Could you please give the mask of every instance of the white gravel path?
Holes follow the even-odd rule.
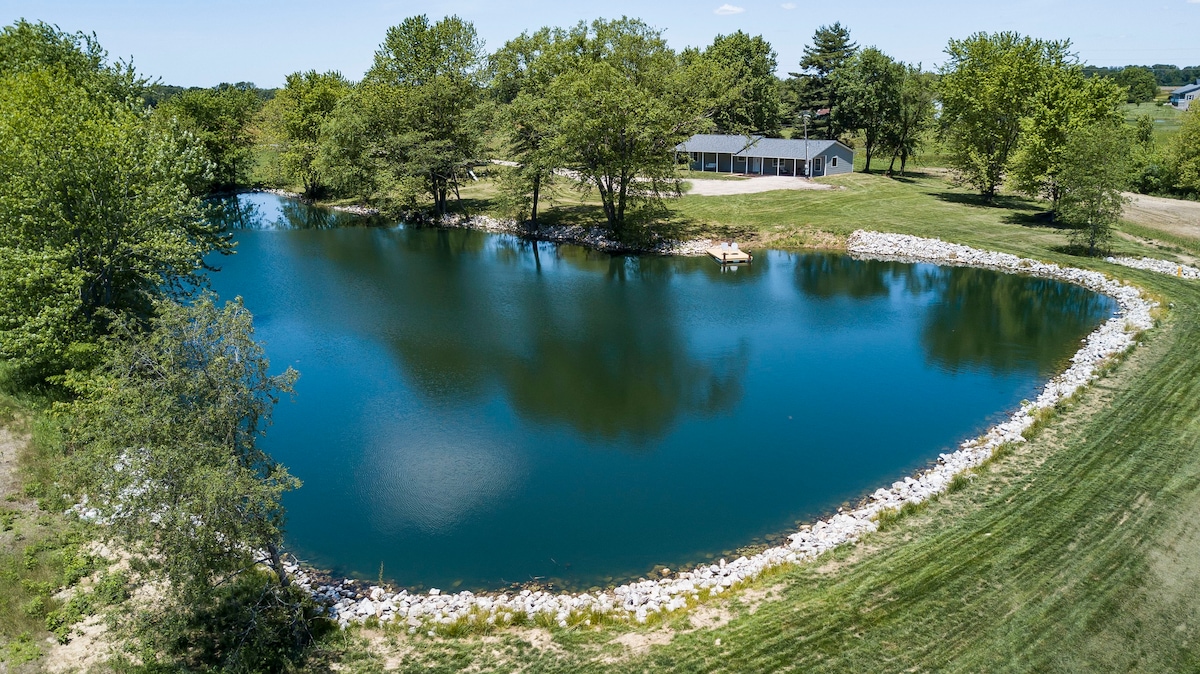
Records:
[[[691,189],[685,194],[699,196],[722,196],[748,194],[782,190],[829,190],[835,188],[830,185],[813,182],[803,178],[780,176],[761,176],[740,180],[692,179],[687,180],[691,185]]]

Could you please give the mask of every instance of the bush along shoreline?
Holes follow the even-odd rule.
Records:
[[[285,565],[293,580],[325,607],[326,615],[344,628],[369,621],[405,625],[411,634],[423,629],[433,633],[530,621],[564,627],[606,620],[645,622],[654,615],[680,610],[753,579],[774,568],[811,561],[826,552],[875,531],[907,507],[916,506],[952,488],[958,476],[985,463],[1006,445],[1025,442],[1025,435],[1051,409],[1091,383],[1108,360],[1136,345],[1142,332],[1154,327],[1157,303],[1133,286],[1109,278],[1104,274],[926,238],[858,230],[848,238],[847,252],[860,259],[881,259],[977,267],[1049,278],[1075,284],[1115,299],[1119,311],[1089,335],[1067,369],[1047,382],[1039,396],[979,437],[964,441],[956,452],[939,454],[937,465],[871,493],[859,507],[813,523],[788,536],[788,543],[755,554],[675,573],[664,570],[662,579],[638,581],[599,592],[570,593],[531,589],[503,592],[470,592],[444,593],[437,588],[421,594],[348,579],[337,581],[296,561]]]

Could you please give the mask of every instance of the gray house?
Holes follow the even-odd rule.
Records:
[[[1200,96],[1200,79],[1197,82],[1192,84],[1181,87],[1171,92],[1169,101],[1171,105],[1177,109],[1187,111],[1192,101]]]
[[[853,151],[841,142],[830,140],[800,140],[767,138],[760,136],[699,134],[676,146],[677,155],[695,171],[756,175],[803,176],[817,177],[851,172],[853,168]],[[811,165],[811,172],[805,171],[806,161]]]

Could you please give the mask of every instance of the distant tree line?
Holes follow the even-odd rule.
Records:
[[[1149,66],[1141,66],[1131,65],[1119,67],[1084,66],[1085,75],[1089,77],[1096,76],[1115,77],[1121,72],[1128,69],[1144,70],[1151,73],[1157,86],[1172,87],[1195,83],[1200,77],[1200,66],[1181,67],[1173,65],[1157,64]]]

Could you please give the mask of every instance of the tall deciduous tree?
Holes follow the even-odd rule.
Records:
[[[1105,248],[1111,239],[1113,227],[1120,218],[1126,199],[1123,194],[1131,178],[1131,144],[1126,130],[1116,125],[1102,122],[1072,129],[1068,134],[1062,168],[1058,177],[1061,194],[1055,209],[1060,220],[1076,228],[1071,237],[1074,245],[1087,249],[1089,255],[1094,255]]]
[[[492,77],[490,90],[500,107],[498,118],[506,131],[510,156],[518,165],[504,175],[501,183],[512,209],[519,218],[528,217],[531,227],[538,227],[538,210],[543,189],[551,183],[562,162],[556,143],[556,112],[549,94],[551,84],[567,64],[565,49],[572,39],[570,32],[544,28],[532,34],[525,33],[507,43],[491,57],[489,67]]]
[[[224,84],[214,88],[188,90],[169,99],[156,109],[156,115],[176,118],[181,126],[199,139],[213,165],[211,180],[203,187],[207,192],[231,189],[248,183],[253,159],[252,148],[254,140],[248,127],[263,104],[251,84],[243,82],[243,86]]]
[[[480,100],[484,73],[483,45],[471,23],[454,16],[432,23],[422,14],[389,29],[364,80],[374,95],[387,103],[376,108],[390,108],[390,141],[384,158],[402,185],[420,184],[433,201],[436,212],[440,215],[446,212],[449,193],[457,188],[459,178],[478,154],[482,125],[476,107]]]
[[[718,35],[701,55],[714,63],[726,81],[727,99],[713,111],[713,121],[717,130],[723,133],[749,133],[778,136],[782,123],[780,83],[775,73],[777,66],[776,54],[770,43],[761,36],[751,36],[739,30],[729,35]]]
[[[888,174],[892,173],[896,160],[900,159],[900,175],[904,174],[908,161],[917,153],[934,121],[935,103],[935,89],[933,75],[923,71],[920,64],[914,66],[901,64],[903,69],[900,90],[898,115],[885,134],[884,144],[891,154],[891,161],[888,168]]]
[[[1170,156],[1172,165],[1177,174],[1178,187],[1186,193],[1196,194],[1200,192],[1200,106],[1191,108],[1184,114],[1180,131],[1172,141]]]
[[[1051,63],[1042,68],[1042,83],[1030,101],[1021,124],[1020,140],[1008,166],[1008,174],[1015,188],[1027,194],[1045,197],[1056,203],[1060,195],[1059,175],[1067,162],[1073,160],[1069,156],[1068,139],[1073,131],[1100,124],[1116,127],[1123,123],[1119,110],[1124,94],[1120,86],[1106,78],[1084,78],[1081,67],[1073,63]]]
[[[322,141],[321,128],[339,101],[351,91],[351,85],[338,71],[319,73],[314,70],[302,73],[296,72],[287,76],[285,86],[262,108],[261,117],[265,144],[278,148],[281,177],[288,182],[301,185],[305,193],[310,196],[318,195],[326,188],[325,182],[316,164],[316,158]]]
[[[113,315],[144,316],[150,311],[151,301],[165,292],[182,292],[198,283],[206,254],[232,248],[226,236],[206,221],[189,187],[205,177],[208,166],[201,149],[185,134],[169,126],[149,124],[142,114],[74,83],[61,67],[0,77],[0,355],[37,377],[51,375],[74,364],[75,345],[86,345],[105,332]]]
[[[899,123],[901,91],[904,78],[904,67],[876,48],[872,47],[860,51],[830,75],[837,104],[832,111],[833,121],[838,129],[861,131],[864,139],[865,167],[869,173],[872,159],[886,141],[888,133]]]
[[[131,65],[120,61],[110,62],[107,53],[93,35],[80,32],[68,33],[43,22],[32,23],[24,20],[20,20],[0,30],[0,75],[30,72],[52,67],[59,70],[60,76],[96,95],[114,100],[134,102],[146,92],[147,80],[137,75]]]
[[[1144,67],[1128,66],[1119,71],[1113,78],[1117,84],[1126,89],[1126,101],[1130,103],[1140,103],[1153,101],[1159,91],[1158,84],[1153,73]]]
[[[576,30],[570,65],[551,85],[551,96],[558,114],[556,140],[566,166],[579,176],[584,186],[598,190],[609,228],[619,237],[626,235],[630,207],[656,203],[665,194],[678,192],[675,165],[674,147],[697,131],[710,126],[711,107],[701,98],[703,87],[692,76],[699,71],[684,68],[674,52],[670,50],[660,32],[639,21],[626,18],[612,21],[599,20]]]
[[[837,104],[837,94],[831,78],[833,72],[846,64],[858,50],[858,44],[850,40],[850,29],[839,23],[828,26],[820,26],[814,33],[812,44],[805,47],[803,57],[800,63],[801,71],[789,73],[788,87],[792,90],[793,115],[798,115],[801,111],[810,110],[833,109]],[[823,133],[826,139],[836,139],[841,131],[832,117],[819,116],[814,129]]]
[[[942,104],[941,121],[951,157],[951,163],[960,180],[978,190],[989,201],[994,198],[1003,180],[1004,172],[1021,136],[1022,124],[1044,84],[1047,68],[1061,67],[1070,60],[1068,52],[1070,42],[1038,40],[1010,32],[992,34],[978,33],[963,40],[951,40],[946,50],[949,58],[943,66],[939,85]]]

